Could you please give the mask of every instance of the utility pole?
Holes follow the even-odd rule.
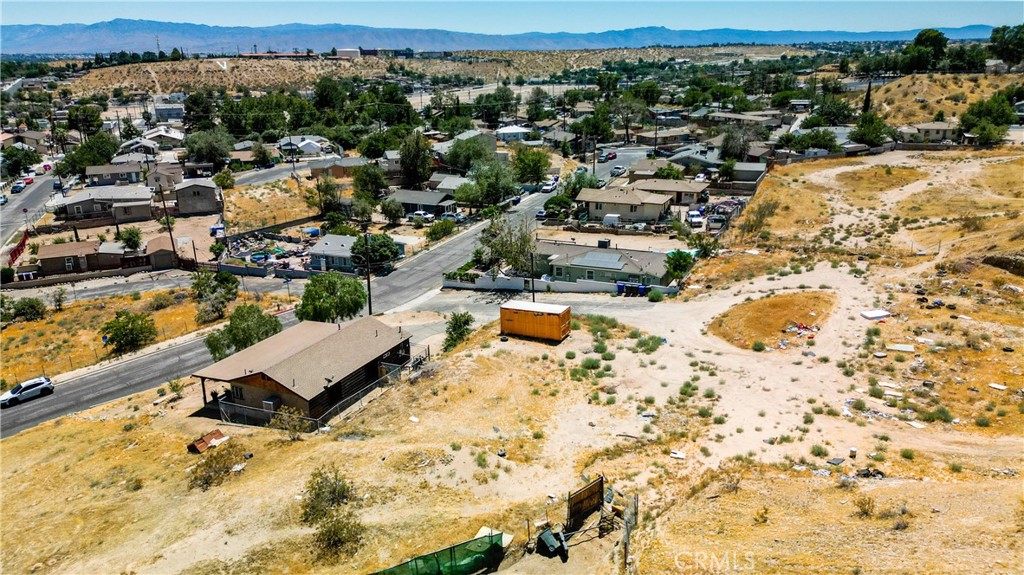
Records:
[[[160,196],[162,205],[163,207],[165,222],[171,244],[172,254],[172,265],[176,268],[178,265],[178,259],[177,246],[174,239],[171,222],[166,203],[166,199],[163,193],[161,180],[157,178],[157,192]],[[147,177],[151,170],[149,157],[147,154],[146,166],[147,164]],[[144,182],[144,184],[148,184],[148,182]]]
[[[372,305],[372,291],[371,284],[370,261],[370,236],[368,231],[370,223],[365,221],[360,224],[364,235],[364,246],[365,252],[363,256],[366,269],[367,302],[368,308],[368,315],[373,316]]]

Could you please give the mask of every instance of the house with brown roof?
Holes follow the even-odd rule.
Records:
[[[633,184],[632,189],[666,195],[671,198],[672,203],[679,205],[690,205],[698,203],[702,194],[708,188],[709,183],[690,180],[683,180],[653,178],[640,180]]]
[[[587,211],[589,220],[598,222],[603,221],[605,215],[618,215],[622,223],[656,223],[669,213],[671,203],[673,198],[669,195],[634,189],[630,187],[616,187],[600,189],[585,188],[579,193],[576,199],[577,204],[581,204]]]
[[[149,263],[154,270],[159,270],[170,269],[174,267],[174,253],[170,239],[166,236],[161,235],[148,241],[145,246],[144,251]]]
[[[268,421],[274,412],[284,406],[296,408],[306,417],[317,418],[387,374],[396,366],[404,364],[410,357],[410,333],[389,326],[372,317],[365,317],[343,324],[304,321],[195,373],[200,380],[205,398],[207,380],[230,385],[229,395],[221,402],[222,411],[234,405],[262,410]],[[247,416],[257,415],[261,412],[249,410]]]
[[[51,275],[78,273],[100,269],[98,254],[101,241],[96,240],[88,241],[46,245],[40,246],[36,255],[40,275],[46,276]]]
[[[107,186],[133,184],[140,183],[142,179],[142,165],[138,163],[127,163],[123,164],[111,164],[95,166],[87,166],[85,172],[87,186]]]

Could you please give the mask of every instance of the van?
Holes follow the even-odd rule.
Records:
[[[607,227],[618,227],[621,223],[621,216],[618,214],[606,214],[603,218],[603,225]]]

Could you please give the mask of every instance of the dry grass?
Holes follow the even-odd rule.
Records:
[[[1018,199],[1024,198],[1024,157],[1022,157],[985,167],[981,180],[991,194]]]
[[[873,87],[872,99],[876,107],[880,108],[883,116],[892,124],[908,124],[931,121],[937,112],[943,111],[948,119],[952,119],[965,112],[971,103],[990,97],[993,93],[1019,80],[1019,76],[1011,75],[992,76],[983,74],[966,75],[942,74],[913,74],[880,87]],[[849,100],[858,104],[863,100],[863,91],[848,95]],[[963,100],[958,102],[949,97],[962,95]]]
[[[815,232],[830,222],[829,206],[825,198],[828,188],[794,178],[790,179],[773,173],[764,181],[747,210],[754,208],[759,204],[771,201],[778,201],[778,207],[774,215],[767,220],[766,229],[775,234],[798,234],[808,232]]]
[[[844,172],[836,175],[836,179],[841,188],[841,192],[847,202],[854,207],[872,208],[877,207],[880,195],[884,191],[902,187],[927,177],[927,173],[917,168],[898,166],[873,166],[866,168]]]
[[[694,285],[712,284],[713,286],[721,282],[737,282],[757,277],[786,264],[794,255],[781,250],[776,250],[770,253],[761,253],[757,255],[737,252],[707,260],[701,260],[687,282]]]
[[[99,330],[103,324],[113,318],[118,311],[145,312],[150,301],[158,294],[184,292],[184,290],[159,290],[139,293],[139,300],[127,295],[110,297],[67,304],[61,312],[51,312],[42,320],[13,323],[3,330],[3,355],[2,378],[8,382],[17,382],[43,374],[51,376],[98,363],[113,356],[102,344]],[[196,306],[190,298],[151,313],[158,330],[157,342],[173,339],[207,326],[195,323]],[[264,307],[275,306],[284,299],[277,296],[265,296],[262,300]],[[228,310],[242,303],[252,303],[235,300]]]
[[[224,191],[226,217],[232,229],[247,230],[270,226],[280,222],[285,222],[314,215],[318,213],[305,202],[304,193],[312,184],[302,180],[302,187],[293,179],[286,179],[254,187],[240,186]]]
[[[935,251],[941,247],[945,258],[951,260],[971,256],[982,256],[1005,251],[1020,245],[1013,238],[1024,232],[1024,217],[1010,218],[1003,216],[987,217],[981,220],[982,230],[975,232],[966,232],[956,220],[929,226],[909,232],[909,237],[917,247],[931,251]],[[977,202],[970,202],[965,199],[964,213],[984,213],[967,208],[978,206]]]
[[[832,292],[809,291],[774,295],[742,303],[713,319],[709,327],[709,332],[741,348],[749,348],[756,340],[771,346],[779,340],[788,338],[782,331],[793,322],[809,325],[822,325],[828,318],[837,302],[837,297]]]

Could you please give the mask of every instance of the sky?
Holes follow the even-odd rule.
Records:
[[[1,0],[0,5],[0,24],[31,24],[93,23],[118,18],[128,18],[227,26],[266,26],[290,23],[324,24],[334,23],[397,28],[434,28],[454,31],[505,34],[529,32],[593,32],[650,26],[689,30],[728,28],[763,30],[817,30],[878,31],[916,29],[926,27],[957,27],[974,24],[1015,25],[1024,21],[1024,3],[1020,0],[939,2],[924,0],[817,0],[812,2],[703,0],[581,0],[559,1],[529,0],[483,0],[444,2],[428,0],[380,0],[376,1],[318,0],[264,2],[240,0],[218,0],[194,1],[136,0],[132,2],[100,2],[88,0]]]

